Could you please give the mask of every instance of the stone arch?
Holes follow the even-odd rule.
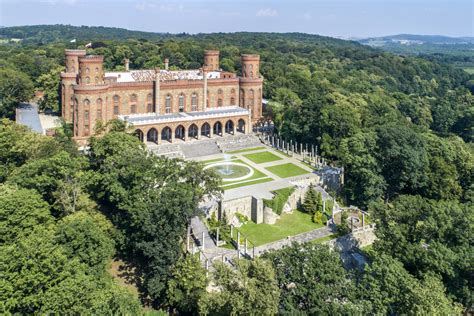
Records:
[[[175,129],[175,138],[178,139],[184,140],[185,139],[186,131],[185,127],[182,125],[178,125]]]
[[[198,134],[199,130],[196,124],[195,125],[194,123],[190,125],[188,129],[188,137],[191,138],[198,138]]]
[[[213,128],[213,134],[216,135],[223,136],[223,126],[221,122],[219,121],[218,121],[214,123]]]
[[[203,136],[210,137],[210,135],[211,127],[209,123],[205,122],[206,123],[202,124],[200,131],[201,129],[201,135]]]
[[[245,135],[245,124],[246,126],[245,120],[241,119],[239,119],[237,125],[237,131],[241,133],[244,133]]]
[[[230,105],[235,105],[235,97],[231,97],[230,100]]]
[[[151,128],[147,133],[147,141],[154,142],[154,143],[158,144],[158,132],[155,128]]]
[[[161,132],[161,139],[166,141],[171,142],[172,140],[172,131],[170,127],[167,126],[163,128]]]
[[[138,129],[137,128],[134,132],[134,134],[142,143],[144,140],[144,134],[142,130]]]
[[[225,124],[225,133],[230,134],[234,134],[234,122],[232,120],[228,120]]]

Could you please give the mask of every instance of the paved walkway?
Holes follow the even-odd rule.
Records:
[[[268,251],[273,250],[277,250],[290,245],[294,242],[301,243],[305,243],[317,239],[325,237],[334,233],[334,229],[330,227],[323,227],[317,229],[279,240],[255,247],[255,256],[259,256]],[[237,257],[238,253],[236,249],[230,249],[214,247],[215,248],[206,248],[203,253],[211,260],[215,260],[220,259],[224,256],[228,259],[232,258]],[[248,255],[252,255],[253,249],[249,247],[248,251]],[[242,245],[241,252],[242,256],[244,250]]]

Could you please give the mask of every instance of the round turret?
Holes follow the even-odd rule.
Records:
[[[104,83],[103,60],[103,56],[90,55],[81,57],[79,59],[79,85],[87,85],[102,84]]]
[[[260,57],[259,55],[253,54],[242,54],[241,56],[242,70],[242,76],[243,78],[256,79],[260,77],[259,71]]]
[[[204,53],[204,64],[210,71],[219,70],[219,51],[217,50],[206,50]]]

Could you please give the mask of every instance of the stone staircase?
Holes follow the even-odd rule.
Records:
[[[180,147],[186,159],[217,154],[221,153],[221,151],[217,145],[215,140],[211,139],[209,140],[203,140],[186,143],[181,144]]]

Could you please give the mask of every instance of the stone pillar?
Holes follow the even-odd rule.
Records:
[[[198,125],[197,132],[197,137],[196,137],[198,141],[200,138],[201,134],[201,130],[199,126]]]
[[[323,199],[323,214],[325,212],[326,208],[326,201],[327,200]]]
[[[161,138],[161,133],[159,130],[157,133],[157,144],[160,145],[162,141]]]
[[[207,107],[207,92],[208,88],[207,81],[207,68],[205,65],[202,69],[203,75],[203,81],[204,85],[203,86],[203,112]]]
[[[362,228],[366,227],[365,226],[365,213],[362,212]]]
[[[169,59],[167,58],[165,58],[164,61],[165,70],[168,70],[169,66]]]
[[[175,139],[175,132],[173,129],[171,132],[171,143],[174,143]]]
[[[240,231],[238,231],[237,234],[237,249],[240,254]]]
[[[184,140],[185,142],[188,141],[188,133],[189,131],[185,129],[184,130]],[[189,130],[189,127],[188,128]]]
[[[124,63],[125,71],[128,72],[129,72],[129,59],[127,58],[124,59]]]
[[[236,124],[233,124],[233,135],[236,135],[236,130],[237,132],[236,128]]]
[[[247,238],[245,238],[244,253],[247,254],[248,245],[248,241]]]
[[[160,96],[160,80],[161,82],[160,68],[156,67],[158,68],[155,68],[155,80],[154,84],[155,100],[155,112],[156,114],[160,114],[160,105],[161,101]]]

